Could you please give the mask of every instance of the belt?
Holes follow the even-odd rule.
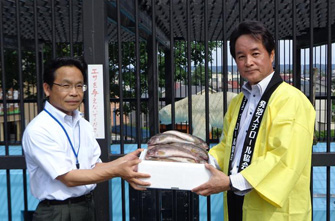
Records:
[[[41,204],[50,205],[57,205],[72,204],[87,201],[91,201],[93,198],[93,194],[91,191],[90,193],[77,197],[73,197],[63,200],[50,200],[46,199],[40,202]]]

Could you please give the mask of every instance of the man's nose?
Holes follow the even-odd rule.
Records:
[[[246,56],[245,65],[246,66],[251,66],[253,63],[253,58],[250,56]]]

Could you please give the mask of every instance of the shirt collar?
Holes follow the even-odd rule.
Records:
[[[62,123],[66,123],[72,120],[71,124],[74,126],[82,117],[82,113],[80,111],[76,110],[73,112],[73,116],[70,116],[68,115],[56,108],[51,104],[47,101],[45,102],[45,106],[44,108],[49,111],[52,115]]]
[[[242,87],[242,91],[244,95],[245,95],[248,100],[250,95],[252,91],[256,90],[259,91],[260,96],[262,96],[266,89],[268,85],[274,74],[274,72],[273,72],[270,74],[258,83],[255,85],[250,85],[249,82],[246,82]]]

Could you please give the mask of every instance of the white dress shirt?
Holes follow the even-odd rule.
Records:
[[[273,72],[257,84],[251,86],[247,81],[242,87],[242,92],[248,101],[242,114],[240,124],[239,133],[238,133],[236,145],[234,157],[232,163],[231,173],[230,177],[233,187],[241,191],[234,192],[238,195],[244,195],[252,189],[252,187],[244,177],[238,171],[239,164],[242,153],[244,143],[249,126],[253,115],[258,103],[267,87],[274,73]]]
[[[81,196],[91,191],[95,188],[96,184],[76,186],[77,187],[68,187],[60,181],[56,179],[59,176],[76,169],[76,158],[73,152],[69,141],[65,133],[61,127],[46,111],[42,111],[29,123],[23,134],[22,144],[25,155],[28,170],[30,177],[30,186],[32,194],[39,200],[50,199],[63,200],[72,197]],[[96,163],[101,162],[100,158],[101,150],[94,136],[93,129],[90,123],[84,119],[79,111],[75,110],[73,116],[67,115],[54,107],[47,101],[44,108],[53,115],[63,126],[67,132],[76,152],[78,152],[78,160],[80,165],[80,169],[92,169]]]

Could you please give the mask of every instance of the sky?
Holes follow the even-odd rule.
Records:
[[[291,63],[292,64],[293,45],[291,40],[286,40],[284,41],[280,41],[280,53],[280,59],[279,63],[282,64],[287,64]],[[327,59],[326,51],[327,47],[328,46],[324,45],[323,46],[319,46],[314,48],[314,63],[317,64],[325,64],[327,63]],[[217,51],[218,52],[214,51],[213,56],[213,66],[217,66],[215,65],[221,66],[221,61],[222,51],[219,47]],[[309,64],[309,48],[307,49],[303,49],[301,53],[301,63],[304,64]],[[332,64],[335,64],[335,43],[333,43],[332,46]],[[227,51],[228,57],[228,65],[232,65],[232,57],[230,56],[229,47],[228,47]],[[229,46],[229,42],[228,41],[228,46]],[[233,64],[235,65],[235,61]]]

